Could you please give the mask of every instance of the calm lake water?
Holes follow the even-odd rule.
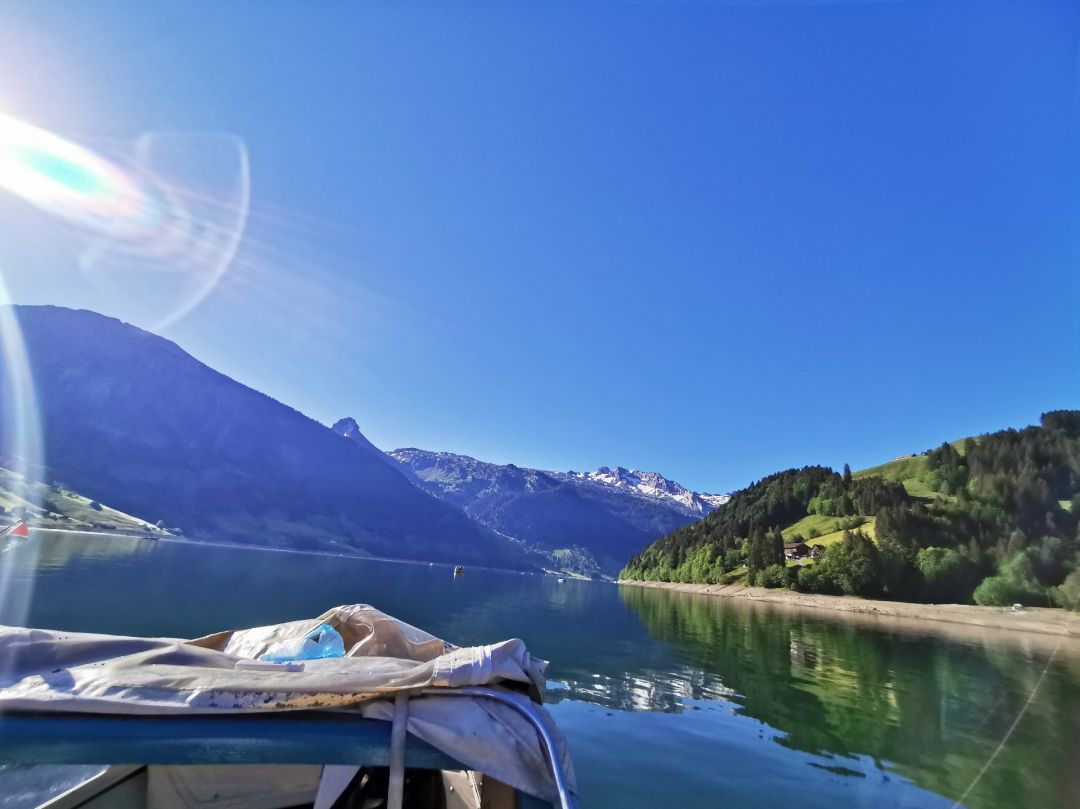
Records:
[[[1016,633],[975,633],[943,624],[914,630],[904,625],[609,584],[473,569],[455,579],[450,568],[103,537],[51,535],[0,547],[1,622],[79,631],[190,637],[218,630],[312,617],[338,604],[365,602],[462,646],[521,636],[533,652],[551,661],[549,704],[570,743],[585,809],[597,807],[950,807],[960,798],[970,807],[1080,807],[1080,642]],[[1026,711],[1004,745],[1000,744],[1026,704]]]

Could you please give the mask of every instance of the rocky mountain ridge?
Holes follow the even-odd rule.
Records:
[[[550,551],[568,548],[584,549],[593,555],[602,569],[611,570],[625,549],[639,547],[668,526],[679,527],[710,513],[726,501],[726,496],[693,492],[659,474],[620,467],[602,467],[594,472],[560,472],[485,462],[465,455],[402,447],[387,453],[419,486],[462,509],[470,517],[499,532]]]

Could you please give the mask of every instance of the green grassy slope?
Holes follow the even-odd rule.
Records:
[[[924,498],[934,498],[940,496],[925,485],[922,479],[928,469],[929,463],[927,456],[923,455],[901,457],[880,465],[854,473],[853,477],[857,478],[878,477],[899,482],[903,484],[908,493],[915,497]]]
[[[930,489],[922,479],[929,468],[929,458],[925,455],[900,456],[889,462],[852,473],[854,478],[880,477],[884,479],[901,482],[911,496],[925,499],[950,499],[943,495]],[[963,438],[949,443],[963,456],[968,438]]]
[[[22,476],[8,469],[0,467],[0,506],[3,510],[0,525],[6,525],[14,519],[23,518],[31,527],[52,528],[71,530],[113,531],[121,533],[166,534],[147,521],[93,501],[88,498],[60,487],[51,487],[41,483],[26,483]]]
[[[801,536],[806,543],[810,545],[821,544],[827,547],[841,539],[845,530],[843,526],[845,522],[852,521],[852,518],[845,518],[817,515],[809,515],[781,530],[785,541],[791,541],[796,535]],[[861,525],[855,526],[873,539],[875,517],[863,515]],[[812,537],[809,528],[815,528],[818,533],[816,537]]]

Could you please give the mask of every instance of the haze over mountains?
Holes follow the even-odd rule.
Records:
[[[495,530],[549,550],[576,547],[588,550],[603,569],[618,569],[629,548],[641,547],[657,537],[701,518],[726,501],[726,496],[695,493],[657,473],[604,467],[592,472],[555,472],[488,463],[463,455],[406,448],[388,452],[423,488],[461,508],[469,516]]]
[[[385,454],[367,440],[354,420],[344,418],[331,429],[278,402],[211,369],[170,341],[114,319],[91,312],[47,306],[15,306],[34,380],[45,442],[41,468],[30,470],[33,475],[154,523],[160,520],[194,538],[297,549],[368,553],[390,557],[521,567],[549,564],[551,551],[570,549],[582,568],[614,571],[651,541],[714,510],[725,497],[692,492],[658,474],[604,467],[594,472],[551,472],[485,463],[465,456],[404,449]],[[7,367],[0,355],[0,392],[21,369]],[[23,467],[13,458],[0,456],[0,463]]]

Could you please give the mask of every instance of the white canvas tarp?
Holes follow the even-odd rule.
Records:
[[[0,626],[0,711],[47,711],[120,714],[204,714],[269,712],[305,709],[356,709],[371,718],[391,720],[396,694],[418,694],[421,689],[472,686],[510,686],[517,701],[542,701],[546,662],[532,656],[517,638],[488,646],[458,648],[363,604],[338,607],[314,619],[220,633],[192,640],[138,638]],[[426,696],[409,700],[407,730],[463,764],[552,802],[558,795],[535,728],[513,708],[482,699]],[[255,660],[280,644],[303,637],[325,623],[334,628],[344,640],[345,657],[303,661],[302,671],[244,669],[245,661]],[[576,792],[573,771],[564,742],[542,706],[534,705],[555,737],[569,786]]]

